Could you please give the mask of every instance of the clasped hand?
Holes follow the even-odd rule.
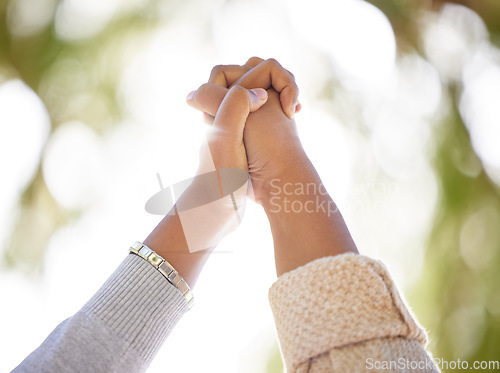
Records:
[[[208,145],[215,168],[239,168],[249,172],[253,194],[256,202],[262,204],[268,197],[270,181],[281,177],[305,161],[306,157],[299,140],[293,115],[301,108],[298,102],[299,91],[293,75],[273,59],[264,60],[254,56],[243,65],[220,65],[213,68],[208,81],[188,95],[187,102],[193,107],[205,113],[206,118],[212,123],[208,138]]]
[[[270,223],[275,249],[276,270],[279,275],[322,257],[348,252],[356,253],[357,249],[335,204],[325,189],[317,172],[305,153],[298,136],[294,115],[300,108],[298,101],[298,89],[293,75],[273,59],[265,60],[253,57],[243,65],[224,65],[214,67],[207,82],[187,96],[188,104],[201,111],[212,124],[209,131],[206,147],[202,148],[199,173],[177,203],[173,214],[165,217],[144,243],[160,250],[192,286],[206,259],[211,249],[215,247],[225,235],[237,227],[243,214],[247,191],[246,181],[250,178],[251,194],[257,203],[262,205]],[[244,170],[244,185],[237,190],[230,188],[230,197],[224,190],[222,170]],[[304,185],[313,186],[312,190],[322,190],[321,194],[286,193],[287,185]],[[208,171],[212,176],[210,191],[203,179]],[[186,251],[190,253],[199,252],[206,255],[185,255]],[[291,205],[296,207],[292,214],[286,208]],[[164,237],[168,234],[170,244],[166,245]],[[204,201],[209,203],[198,203],[192,201]],[[330,206],[326,212],[323,206]],[[217,180],[212,177],[217,172]],[[171,247],[178,247],[175,252]]]

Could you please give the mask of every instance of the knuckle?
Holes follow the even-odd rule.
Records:
[[[249,97],[248,92],[246,89],[239,85],[234,85],[230,90],[228,94],[232,95],[230,96],[240,101],[249,101]]]
[[[281,65],[276,59],[272,58],[270,58],[266,60],[266,63],[270,65],[272,67],[280,67],[281,69]]]
[[[247,94],[247,90],[240,85],[234,85],[230,90],[232,95],[235,95],[239,97],[246,96]]]
[[[211,74],[217,74],[221,72],[224,68],[224,66],[222,65],[217,65],[213,67],[211,71]]]
[[[265,61],[261,58],[256,56],[252,56],[254,57],[249,58],[246,63],[246,64],[257,63],[257,64],[262,62]]]
[[[210,90],[210,84],[206,83],[205,83],[201,85],[196,92],[193,98],[193,100],[195,103],[196,104],[202,104],[203,102]]]
[[[196,95],[194,96],[199,96],[203,97],[209,90],[210,88],[210,84],[208,83],[203,83],[199,88]]]

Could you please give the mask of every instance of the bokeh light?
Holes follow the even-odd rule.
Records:
[[[340,0],[328,1],[317,0],[306,2],[298,0],[288,3],[292,22],[299,35],[312,44],[329,55],[341,72],[347,74],[347,78],[353,78],[356,82],[371,84],[384,81],[394,66],[396,50],[394,33],[386,16],[376,7],[364,1],[358,0],[352,0],[344,1]]]

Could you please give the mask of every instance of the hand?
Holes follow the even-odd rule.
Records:
[[[235,215],[234,203],[229,196],[221,198],[219,188],[216,181],[215,190],[207,191],[214,186],[202,175],[198,175],[178,200],[172,212],[166,215],[160,223],[147,238],[144,243],[170,262],[187,282],[192,287],[195,283],[200,272],[211,250],[204,250],[213,248],[227,232],[239,223],[233,224]],[[218,169],[223,168],[242,168],[247,171],[247,162],[243,138],[244,127],[249,113],[260,108],[267,101],[267,94],[265,90],[248,90],[238,86],[233,86],[227,93],[223,99],[209,134],[208,147],[202,154],[202,163],[210,163]],[[206,201],[207,196],[215,196],[214,200]],[[238,210],[235,214],[238,218],[242,211]],[[243,195],[246,191],[245,184]]]
[[[293,114],[297,109],[297,101],[298,91],[292,75],[274,60],[265,61],[253,57],[244,66],[220,66],[213,69],[209,82],[192,94],[187,103],[214,117],[227,91],[227,87],[236,84],[249,88],[260,87],[268,90],[269,97],[265,105],[248,117],[243,134],[249,169],[256,201],[263,206],[270,222],[275,249],[276,274],[280,275],[319,258],[348,252],[357,253],[356,247],[341,215],[332,199],[326,192],[319,176],[304,151],[298,137]],[[312,189],[320,192],[288,194],[284,189],[289,182],[295,185],[313,185]],[[296,206],[293,211],[289,210],[290,205]]]
[[[218,66],[213,69],[208,82],[189,95],[187,100],[190,105],[212,116],[216,114],[222,101],[227,93],[230,86],[237,84],[247,88],[253,88],[257,87],[269,89],[267,103],[248,117],[243,136],[254,195],[257,202],[262,204],[269,196],[270,183],[274,179],[287,179],[288,174],[301,167],[312,167],[309,162],[298,137],[295,122],[292,118],[294,113],[301,109],[297,101],[298,95],[298,88],[295,83],[293,75],[285,69],[275,60],[264,60],[254,57],[242,66],[234,65]]]
[[[248,90],[236,85],[228,91],[221,104],[208,134],[207,145],[202,147],[198,174],[176,203],[176,209],[182,224],[189,250],[193,252],[215,247],[226,234],[233,230],[239,225],[244,211],[248,186],[248,177],[247,158],[243,141],[244,128],[249,113],[257,110],[265,103],[268,97],[267,92],[263,89]]]
[[[244,170],[248,170],[247,158],[244,145],[243,138],[245,124],[249,114],[255,111],[265,104],[268,98],[266,90],[258,88],[248,90],[238,85],[233,85],[223,97],[207,137],[207,143],[209,148],[210,154],[204,154],[203,148],[202,151],[200,166],[203,172],[203,163],[207,162],[206,157],[210,157],[216,169],[225,168],[239,168]]]

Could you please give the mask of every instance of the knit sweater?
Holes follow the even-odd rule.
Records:
[[[281,276],[271,288],[269,296],[283,356],[288,372],[347,372],[382,371],[375,367],[404,359],[421,363],[418,369],[389,369],[393,371],[438,372],[425,350],[426,336],[407,308],[383,265],[367,257],[346,254],[333,257],[322,258]],[[130,254],[93,297],[73,316],[61,323],[34,352],[29,355],[13,372],[144,372],[177,322],[189,308],[181,293],[147,262],[137,256]]]
[[[269,297],[274,316],[282,353],[288,372],[300,373],[339,372],[373,372],[377,371],[418,372],[440,372],[425,349],[427,338],[425,332],[419,325],[404,302],[383,264],[368,257],[352,254],[344,254],[338,256],[322,258],[282,275],[270,289]]]

